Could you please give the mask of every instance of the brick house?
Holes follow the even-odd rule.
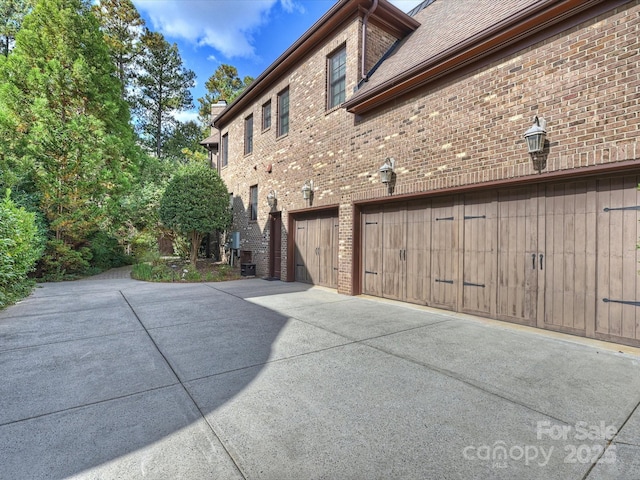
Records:
[[[230,105],[216,106],[212,114],[220,145],[216,164],[233,198],[234,230],[240,232],[241,260],[256,263],[257,275],[328,286],[348,295],[366,294],[496,318],[512,322],[633,345],[640,345],[640,292],[638,243],[640,212],[639,114],[640,84],[640,0],[427,0],[406,15],[385,0],[340,0]],[[530,157],[523,134],[532,126],[535,115],[546,120],[546,144],[543,152]],[[393,158],[392,182],[382,184],[380,167]],[[313,192],[310,199],[303,198],[303,188]]]

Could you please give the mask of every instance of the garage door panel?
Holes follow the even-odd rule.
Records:
[[[538,249],[538,215],[537,192],[535,187],[501,191],[498,196],[497,259],[497,276],[496,313],[499,318],[526,324],[535,324],[537,308],[539,254]]]
[[[637,189],[637,185],[640,179],[637,175],[623,178],[598,181],[598,234],[597,277],[598,297],[596,303],[596,333],[637,341],[640,340],[640,283],[638,279],[638,264],[640,256],[636,247],[640,236],[638,225],[640,218],[640,195]]]
[[[464,204],[463,275],[463,291],[462,306],[464,310],[473,312],[490,313],[494,311],[495,295],[496,262],[496,204],[493,200],[494,194],[476,194],[465,196]]]
[[[434,200],[431,209],[431,284],[431,304],[451,308],[455,307],[457,285],[455,285],[456,275],[454,256],[457,252],[456,223],[453,200]]]
[[[336,252],[338,245],[335,239],[335,226],[338,222],[335,215],[329,216],[325,215],[311,218],[295,219],[295,277],[297,281],[336,288],[337,284],[337,276],[334,269],[335,265]]]
[[[382,254],[383,262],[382,271],[383,297],[400,300],[404,298],[404,284],[406,279],[404,270],[405,260],[405,239],[406,231],[405,206],[393,206],[384,208],[383,217],[383,225]]]
[[[405,249],[406,253],[405,269],[406,273],[406,300],[413,303],[425,304],[429,297],[430,287],[430,228],[429,203],[424,201],[410,203],[407,208],[406,216],[407,228]]]
[[[363,260],[363,293],[376,296],[382,296],[382,212],[365,212],[362,216]]]

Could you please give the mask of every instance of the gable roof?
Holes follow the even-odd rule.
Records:
[[[421,24],[419,28],[402,41],[353,96],[345,102],[344,107],[352,113],[363,113],[403,94],[493,53],[600,3],[626,3],[601,0],[437,0],[424,2],[414,10],[415,18]]]
[[[315,48],[327,41],[327,38],[347,21],[352,19],[359,15],[363,16],[375,3],[378,3],[369,20],[395,36],[402,38],[417,28],[419,23],[386,0],[340,0],[250,84],[241,95],[214,119],[214,127],[221,129],[239,113],[251,104]]]

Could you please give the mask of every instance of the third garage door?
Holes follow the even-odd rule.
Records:
[[[640,176],[616,177],[531,186],[401,203],[384,207],[369,207],[362,212],[362,257],[363,293],[499,318],[505,320],[574,334],[638,345],[640,341],[640,283],[638,275],[640,256],[636,247],[640,236],[640,195],[637,188]]]

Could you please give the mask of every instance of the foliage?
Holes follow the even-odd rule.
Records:
[[[35,220],[35,215],[16,205],[11,199],[11,191],[7,190],[4,198],[0,203],[0,308],[29,293],[32,284],[27,278],[27,274],[32,270],[41,253],[41,241],[39,237]]]
[[[141,39],[144,49],[138,64],[141,70],[137,78],[135,98],[137,106],[137,118],[139,130],[146,145],[159,159],[164,157],[163,142],[175,124],[174,111],[190,108],[192,104],[192,98],[189,88],[194,86],[195,72],[185,69],[176,44],[169,44],[160,33],[152,32],[146,29]]]
[[[127,105],[121,98],[121,87],[116,77],[103,36],[87,3],[80,0],[39,0],[17,34],[15,49],[5,61],[0,63],[0,75],[7,80],[0,88],[0,140],[3,154],[0,162],[13,172],[2,177],[2,183],[19,186],[24,198],[29,200],[41,211],[50,238],[39,271],[43,274],[78,273],[91,260],[90,239],[100,230],[115,231],[121,197],[129,190],[141,153],[136,146]]]
[[[228,192],[226,187],[216,171],[200,164],[192,164],[185,167],[175,175],[168,185],[161,200],[159,213],[162,223],[167,227],[189,238],[191,249],[190,259],[192,264],[196,263],[198,250],[204,236],[211,231],[223,230],[229,226],[231,221],[231,216],[228,206]]]
[[[246,75],[244,79],[240,79],[236,68],[227,64],[221,64],[207,81],[205,85],[207,92],[204,97],[198,99],[199,105],[199,115],[207,124],[211,111],[211,106],[221,100],[230,103],[239,95],[253,82],[254,78]]]
[[[93,235],[89,242],[91,254],[91,266],[98,271],[104,271],[109,269],[131,264],[131,257],[125,254],[122,247],[116,238],[103,231],[99,231]]]
[[[128,88],[132,87],[131,80],[134,74],[136,60],[142,52],[141,38],[145,22],[140,16],[131,0],[101,0],[94,5],[92,10],[100,23],[112,61],[116,69],[116,73],[121,83],[123,99]]]
[[[17,33],[20,29],[23,19],[33,7],[34,0],[3,0],[0,3],[0,47],[5,57],[8,56]]]
[[[187,161],[185,149],[192,155],[199,153],[205,159],[208,157],[200,143],[205,136],[203,131],[197,123],[193,121],[176,122],[175,127],[165,141],[163,147],[163,153],[164,157],[183,162]]]
[[[197,268],[190,264],[186,264],[173,260],[169,260],[164,262],[140,263],[133,266],[131,277],[135,279],[144,281],[163,282],[217,282],[238,279],[239,275],[238,269],[226,264],[207,264],[201,265]]]

